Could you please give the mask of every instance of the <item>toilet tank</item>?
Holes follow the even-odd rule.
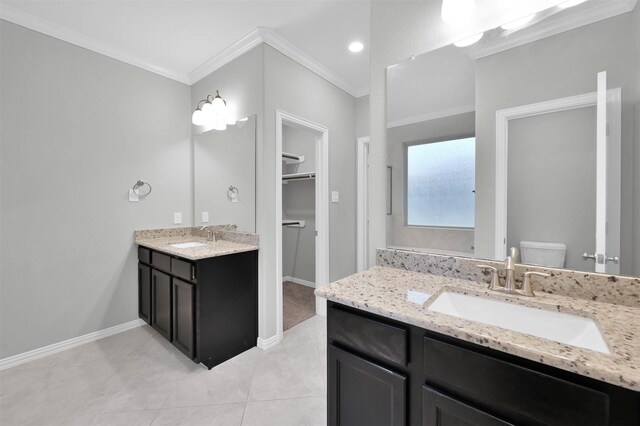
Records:
[[[531,241],[521,241],[520,245],[522,262],[523,263],[544,266],[548,267],[563,268],[564,266],[566,250],[566,245],[562,243],[541,242]]]

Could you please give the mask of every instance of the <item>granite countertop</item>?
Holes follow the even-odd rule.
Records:
[[[537,293],[535,298],[504,294],[486,289],[486,285],[465,280],[387,267],[376,266],[370,269],[342,279],[316,290],[316,295],[339,303],[497,350],[640,392],[640,308],[605,303],[551,294]],[[515,304],[585,316],[595,320],[612,354],[606,354],[572,346],[494,326],[474,322],[427,310],[428,305],[442,292],[452,290],[459,293],[468,294]],[[430,294],[428,299],[410,301],[408,296],[416,296],[415,292]]]
[[[187,259],[196,260],[255,250],[259,249],[258,245],[247,244],[220,239],[214,242],[201,237],[190,235],[177,235],[176,236],[149,238],[136,238],[135,243],[142,246],[173,255],[179,256]],[[206,243],[206,246],[187,248],[180,248],[172,247],[171,244],[183,243],[193,241]]]

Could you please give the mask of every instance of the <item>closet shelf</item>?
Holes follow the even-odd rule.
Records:
[[[282,152],[282,160],[286,162],[285,163],[290,164],[303,163],[305,159],[304,155],[300,155],[284,152]]]
[[[283,220],[282,222],[282,226],[289,227],[294,227],[301,228],[305,227],[305,221],[303,220]]]
[[[286,183],[290,181],[295,181],[304,180],[315,179],[317,173],[313,172],[306,172],[304,173],[300,173],[288,174],[282,175],[282,179],[283,183]]]

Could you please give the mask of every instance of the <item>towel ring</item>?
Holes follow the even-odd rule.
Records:
[[[138,180],[132,189],[134,193],[135,194],[140,197],[145,197],[149,195],[151,193],[152,189],[151,185],[149,183],[139,180]],[[145,187],[146,186],[148,187],[148,191],[140,191],[140,187],[141,188]]]
[[[227,198],[230,200],[236,199],[238,196],[238,192],[239,194],[238,188],[234,186],[230,186],[227,192]]]

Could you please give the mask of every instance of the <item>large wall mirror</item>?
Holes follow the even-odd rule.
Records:
[[[393,169],[393,212],[387,218],[387,244],[392,247],[481,258],[503,260],[510,246],[521,248],[522,262],[576,270],[640,276],[640,8],[635,0],[603,1],[590,0],[567,9],[555,7],[541,12],[521,28],[506,30],[500,27],[486,32],[480,41],[464,48],[451,45],[407,59],[387,69],[387,133],[388,165]]]
[[[236,224],[238,231],[255,232],[256,228],[256,116],[254,115],[227,127],[224,131],[212,130],[196,135],[194,139],[194,186],[195,190],[194,223],[198,226],[209,224],[213,225]]]

